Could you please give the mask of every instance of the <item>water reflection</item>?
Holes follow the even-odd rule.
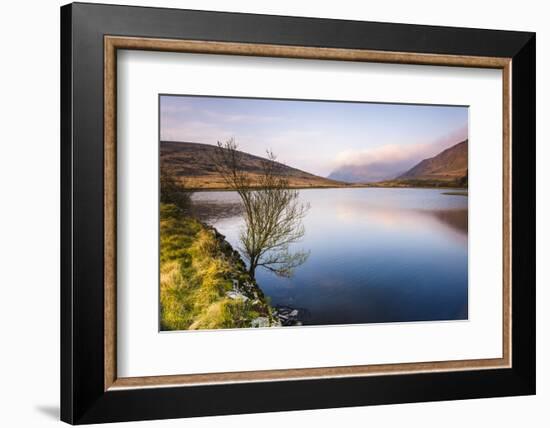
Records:
[[[312,206],[304,221],[306,236],[293,250],[311,250],[309,261],[297,268],[293,278],[281,278],[267,272],[258,272],[257,281],[274,304],[306,308],[310,315],[308,324],[328,324],[467,319],[467,248],[468,232],[467,197],[456,195],[443,195],[440,190],[430,189],[318,189],[301,191],[300,197]],[[216,227],[232,245],[237,246],[239,229],[243,227],[238,197],[231,192],[201,192],[194,195],[194,209],[197,216]]]

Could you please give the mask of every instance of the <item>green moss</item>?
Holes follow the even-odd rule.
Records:
[[[468,192],[466,191],[453,191],[449,192],[442,192],[443,195],[447,195],[464,196],[468,197]]]
[[[260,290],[248,291],[248,300],[232,299],[226,296],[226,292],[232,289],[232,279],[237,279],[242,283],[247,282],[255,284],[246,271],[245,265],[240,258],[213,230],[206,227],[195,219],[183,215],[181,210],[171,204],[161,204],[160,217],[160,284],[161,330],[209,329],[249,327],[252,320],[259,316],[271,316],[271,311]]]

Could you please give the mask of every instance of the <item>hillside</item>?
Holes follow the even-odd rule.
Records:
[[[443,151],[434,157],[426,159],[420,162],[415,166],[397,178],[397,180],[431,181],[438,182],[459,182],[467,180],[468,166],[468,139]]]
[[[218,173],[212,161],[218,148],[212,145],[186,142],[175,142],[161,141],[160,146],[160,157],[162,165],[171,169],[181,179],[185,181],[186,187],[196,189],[200,188],[207,189],[222,189],[226,187],[224,180]],[[280,163],[280,172],[289,178],[290,186],[298,188],[311,187],[342,187],[345,183],[321,177],[284,165]],[[243,158],[243,166],[252,179],[260,173],[262,164],[266,159],[242,152]]]

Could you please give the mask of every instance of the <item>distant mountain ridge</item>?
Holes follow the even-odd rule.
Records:
[[[465,180],[467,183],[468,165],[468,140],[465,140],[445,150],[433,157],[423,160],[403,174],[397,177],[397,180],[422,180],[451,182]]]
[[[394,178],[396,173],[389,173],[387,170],[387,164],[380,162],[374,162],[367,165],[357,165],[349,164],[343,165],[331,172],[328,176],[329,179],[340,180],[345,182],[358,183],[373,183]],[[399,171],[404,171],[409,165],[400,168]]]
[[[468,140],[464,140],[442,151],[436,155],[419,162],[411,168],[410,159],[391,162],[386,161],[366,162],[356,164],[350,163],[342,165],[330,173],[329,178],[359,185],[364,185],[405,187],[425,187],[445,185],[455,187],[467,187],[468,163]]]
[[[186,186],[197,189],[226,189],[226,184],[218,172],[213,162],[217,146],[207,144],[190,142],[160,141],[160,153],[161,167],[170,168],[178,177],[184,181]],[[279,163],[281,173],[289,178],[290,187],[342,187],[345,183],[325,178]],[[252,180],[261,173],[262,162],[269,161],[261,157],[242,152],[243,169],[249,174]]]

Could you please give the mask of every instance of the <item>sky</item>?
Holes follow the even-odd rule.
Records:
[[[468,108],[463,106],[444,106],[316,101],[161,95],[160,100],[160,137],[162,141],[176,141],[215,144],[233,137],[242,151],[263,157],[268,149],[276,153],[278,161],[314,174],[326,177],[335,171],[358,166],[367,171],[376,170],[377,176],[394,176],[405,171],[423,159],[433,156],[468,137]]]

